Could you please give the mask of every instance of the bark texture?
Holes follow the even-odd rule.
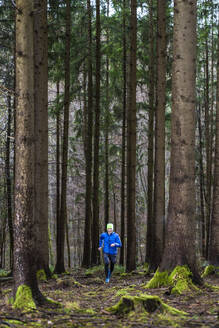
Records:
[[[195,107],[196,101],[195,87],[196,65],[196,0],[188,1],[174,0],[174,22],[173,55],[172,109],[171,128],[171,160],[170,183],[170,195],[168,212],[166,240],[164,253],[161,265],[161,271],[171,270],[178,265],[188,265],[195,277],[199,278],[196,268],[196,257],[195,232],[196,228],[195,221],[195,208],[196,204],[195,199]]]
[[[34,298],[39,301],[43,298],[38,288],[36,274],[36,260],[37,256],[36,241],[36,225],[34,221],[34,128],[34,73],[33,50],[33,19],[34,1],[18,0],[16,2],[17,9],[16,20],[16,93],[17,97],[16,118],[16,146],[15,150],[16,154],[15,185],[15,206],[14,229],[14,295],[20,285],[25,284],[30,287]]]
[[[201,104],[199,104],[198,113],[198,120],[199,140],[199,172],[200,198],[200,218],[201,230],[200,228],[201,234],[201,245],[200,245],[202,256],[205,257],[206,253],[206,230],[205,217],[204,198],[204,177],[203,158],[203,140],[202,133],[201,114],[202,114],[201,109]]]
[[[14,244],[13,229],[12,208],[12,194],[11,173],[10,155],[11,147],[11,133],[12,113],[11,100],[11,96],[9,95],[7,99],[8,109],[8,115],[7,130],[6,151],[5,169],[6,173],[6,183],[7,203],[7,211],[8,223],[10,239],[10,267],[13,272],[13,250]]]
[[[64,255],[65,236],[66,222],[67,209],[66,208],[67,181],[67,174],[68,152],[68,145],[69,123],[69,117],[70,95],[70,39],[71,15],[70,0],[66,0],[66,17],[65,52],[65,83],[64,106],[64,118],[63,137],[62,160],[62,168],[61,191],[61,198],[60,213],[57,224],[57,257],[55,271],[56,273],[60,273],[65,272]]]
[[[85,208],[85,217],[84,240],[84,248],[82,264],[85,267],[89,267],[91,260],[91,234],[92,212],[92,208],[91,204],[92,198],[92,152],[93,146],[92,148],[93,126],[93,82],[92,77],[93,73],[92,60],[92,14],[91,9],[90,0],[87,0],[88,25],[88,40],[89,44],[88,65],[88,93],[87,124],[85,140],[85,150],[86,172],[86,185]]]
[[[209,252],[208,257],[210,264],[214,265],[219,266],[219,30],[218,32],[218,51],[217,74],[217,81],[216,104],[216,132],[215,153],[215,157],[214,178],[213,201],[213,207],[211,224],[211,228],[209,248]]]
[[[38,261],[37,265],[39,269],[44,269],[47,275],[50,276],[49,261],[48,225],[48,43],[47,20],[47,0],[34,0],[34,90],[34,97],[35,127],[35,178],[34,182],[35,190],[35,218],[37,226],[37,235]]]
[[[205,257],[208,258],[208,250],[210,235],[210,226],[211,206],[211,171],[212,171],[211,167],[212,159],[211,161],[212,155],[210,152],[211,148],[210,124],[210,113],[209,107],[210,109],[209,94],[209,58],[208,39],[208,35],[207,35],[205,43],[205,56],[206,54],[205,61],[205,142],[206,164],[206,183],[205,198],[206,212],[205,210],[206,218],[206,240],[205,253]]]
[[[110,109],[109,88],[109,57],[107,53],[106,58],[106,102],[105,123],[105,183],[104,204],[104,212],[105,226],[105,230],[109,220],[109,113]],[[109,29],[107,24],[106,33],[106,43],[108,47],[109,45]],[[107,17],[109,17],[109,0],[107,0]]]
[[[157,0],[158,15],[157,22],[158,26],[157,35],[157,87],[155,121],[155,155],[154,198],[154,226],[153,257],[151,265],[155,270],[161,262],[164,244],[164,235],[165,213],[165,117],[166,95],[166,0]]]
[[[131,10],[130,33],[131,40],[130,47],[130,73],[128,92],[128,104],[127,127],[127,253],[126,270],[129,272],[136,268],[136,209],[135,205],[136,199],[136,40],[137,28],[136,5],[136,0],[131,0]]]
[[[146,244],[147,242],[146,251],[146,262],[151,263],[153,262],[153,251],[154,229],[153,204],[153,185],[154,179],[153,181],[154,163],[154,38],[153,15],[153,0],[149,0],[149,18],[150,22],[149,37],[149,43],[150,41],[149,50],[149,104],[148,140],[148,164],[147,162],[148,169],[148,173],[147,180],[148,184],[147,193],[147,233]]]
[[[56,221],[57,225],[59,221],[60,205],[60,113],[59,102],[60,88],[60,84],[58,80],[56,87],[57,89],[57,104],[56,123]]]
[[[127,53],[126,24],[126,0],[123,0],[123,110],[122,133],[122,156],[121,179],[121,237],[121,241],[123,246],[120,251],[120,265],[124,265],[124,252],[125,244],[124,246],[125,236],[125,186],[126,166],[126,123],[127,117],[126,119],[127,113],[126,115],[127,107],[127,99],[126,101],[127,93],[127,63],[126,65],[127,57]]]
[[[93,216],[92,237],[92,241],[91,264],[98,264],[99,262],[98,244],[99,238],[99,148],[100,126],[100,67],[101,63],[100,44],[100,0],[96,0],[96,93],[95,116],[95,120],[94,143],[94,159],[93,182]]]

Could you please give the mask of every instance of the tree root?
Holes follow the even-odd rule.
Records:
[[[146,288],[148,289],[153,288],[158,288],[162,286],[165,287],[170,287],[170,293],[173,294],[183,294],[187,292],[195,291],[199,291],[199,289],[192,281],[192,274],[190,270],[189,270],[187,266],[177,266],[172,272],[170,275],[167,271],[162,272],[156,271],[154,277],[149,281],[145,287]]]

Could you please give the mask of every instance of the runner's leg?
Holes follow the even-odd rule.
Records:
[[[116,262],[116,255],[110,255],[110,271],[111,275],[114,269],[114,266]]]
[[[104,259],[105,273],[106,277],[108,277],[109,267],[110,259],[109,258],[109,254],[104,253]]]

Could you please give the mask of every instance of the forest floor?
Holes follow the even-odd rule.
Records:
[[[40,282],[40,288],[44,295],[52,299],[61,303],[62,307],[41,307],[34,311],[22,312],[13,309],[8,300],[12,291],[12,281],[4,281],[0,280],[0,328],[11,327],[56,327],[60,328],[77,327],[157,327],[206,327],[219,328],[219,289],[214,289],[209,286],[212,285],[219,287],[219,280],[218,276],[210,276],[204,280],[208,285],[201,288],[198,292],[189,293],[186,295],[170,295],[168,288],[146,289],[144,287],[146,283],[152,276],[147,274],[141,269],[131,274],[124,274],[118,267],[113,275],[109,284],[104,283],[103,269],[97,268],[87,270],[81,269],[71,271],[69,274],[64,274],[52,279],[47,282]],[[180,317],[167,314],[161,316],[158,309],[149,315],[143,316],[137,313],[136,315],[114,315],[109,312],[108,308],[116,304],[123,295],[139,295],[143,293],[153,295],[157,295],[167,304],[179,310],[187,312],[187,315]]]

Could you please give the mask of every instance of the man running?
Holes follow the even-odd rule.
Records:
[[[122,244],[119,236],[117,233],[113,232],[113,224],[108,222],[107,227],[107,232],[102,233],[100,236],[99,247],[98,249],[100,252],[103,247],[104,262],[105,266],[105,272],[106,278],[105,283],[109,283],[110,278],[113,271],[116,260],[117,252],[117,248],[122,246]],[[110,267],[109,269],[109,265],[110,263]]]

